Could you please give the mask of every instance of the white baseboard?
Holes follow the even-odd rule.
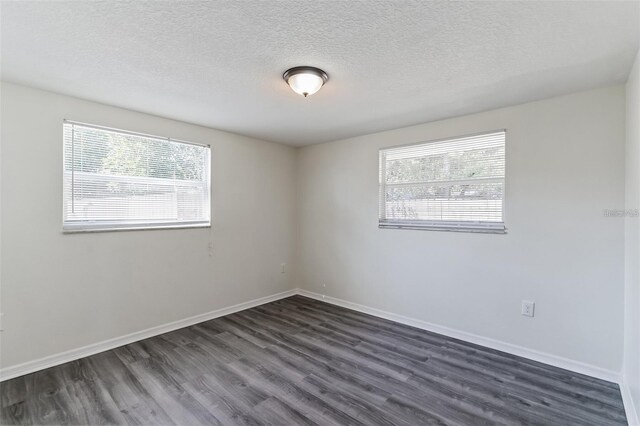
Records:
[[[6,380],[82,358],[161,334],[230,314],[281,299],[297,294],[297,289],[294,289],[220,309],[136,332],[123,336],[92,344],[31,361],[0,369],[0,381]]]
[[[621,392],[628,423],[629,426],[640,426],[640,413],[635,405],[629,388],[624,379],[623,379],[620,385]]]
[[[298,294],[318,300],[400,323],[461,340],[547,364],[575,372],[615,383],[620,383],[620,373],[566,358],[493,339],[408,317],[373,308],[333,297],[326,296],[298,288]]]

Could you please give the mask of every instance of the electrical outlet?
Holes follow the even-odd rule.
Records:
[[[283,263],[281,265],[281,272],[282,274],[286,273],[286,265],[287,264]]]
[[[535,302],[533,301],[529,301],[523,300],[522,303],[521,310],[521,314],[524,316],[534,317],[535,306]]]

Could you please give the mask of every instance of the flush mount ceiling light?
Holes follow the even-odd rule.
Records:
[[[304,66],[300,66],[289,69],[283,74],[283,78],[291,88],[292,90],[306,98],[306,97],[315,93],[319,90],[328,79],[328,75],[322,70],[314,67]]]

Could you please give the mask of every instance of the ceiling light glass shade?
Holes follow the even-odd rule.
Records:
[[[328,79],[328,75],[323,71],[317,68],[309,67],[296,67],[288,70],[284,73],[283,77],[292,90],[301,95],[306,97],[315,93],[319,90]]]

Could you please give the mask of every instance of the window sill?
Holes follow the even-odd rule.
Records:
[[[186,229],[211,228],[211,223],[197,223],[195,224],[176,224],[154,225],[150,224],[144,225],[115,225],[111,226],[71,225],[67,225],[63,226],[62,233],[65,234],[90,233],[103,232],[136,231],[163,230]]]
[[[423,231],[435,231],[458,232],[474,233],[493,234],[507,234],[505,226],[466,226],[460,225],[456,226],[452,226],[432,224],[420,224],[414,223],[410,224],[394,223],[379,223],[379,228],[382,229],[418,230]]]

